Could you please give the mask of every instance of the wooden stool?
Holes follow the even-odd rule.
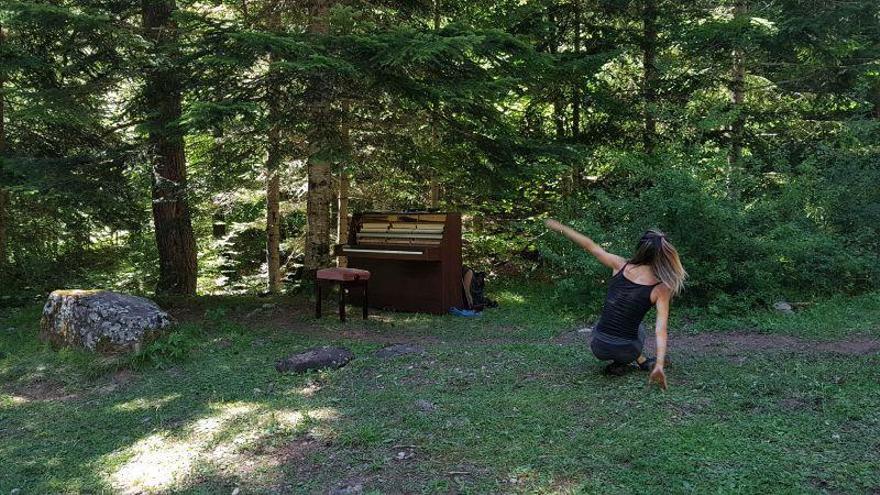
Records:
[[[370,272],[366,270],[336,267],[336,268],[318,269],[316,277],[316,290],[317,294],[316,311],[316,318],[321,318],[322,292],[322,285],[327,282],[339,284],[339,317],[342,322],[346,321],[345,302],[345,290],[350,287],[354,287],[359,286],[363,288],[363,319],[368,319],[368,283],[370,276]]]

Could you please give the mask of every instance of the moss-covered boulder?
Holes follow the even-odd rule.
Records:
[[[107,354],[137,351],[144,345],[175,325],[173,318],[149,299],[102,290],[56,290],[50,294],[42,312],[40,338],[56,347],[76,347]]]

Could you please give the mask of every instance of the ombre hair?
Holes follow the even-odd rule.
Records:
[[[674,294],[679,294],[683,289],[685,280],[688,275],[681,262],[676,248],[669,242],[664,233],[655,229],[649,229],[639,240],[634,254],[629,263],[636,265],[645,265],[650,266],[656,278],[669,287]]]

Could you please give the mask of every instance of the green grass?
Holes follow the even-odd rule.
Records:
[[[114,493],[141,490],[160,493],[227,493],[240,486],[242,493],[326,493],[333,486],[362,483],[365,493],[799,493],[820,492],[865,493],[880,490],[880,356],[755,352],[743,361],[702,354],[679,358],[669,370],[670,391],[647,390],[643,373],[612,379],[600,374],[601,366],[582,345],[556,345],[551,338],[588,322],[590,315],[552,305],[540,287],[526,286],[497,290],[502,307],[475,319],[382,313],[366,324],[354,320],[343,326],[330,317],[316,323],[309,315],[308,301],[280,300],[274,319],[241,318],[265,299],[208,298],[179,303],[193,309],[174,345],[186,349],[182,356],[158,345],[146,356],[110,361],[73,351],[53,352],[36,340],[39,307],[6,312],[0,320],[0,453],[0,494],[19,487],[23,493]],[[790,317],[771,313],[691,322],[688,332],[747,329],[821,339],[879,334],[880,294],[830,301]],[[349,346],[358,357],[341,370],[303,375],[277,374],[273,360],[311,346],[333,343]],[[370,354],[385,341],[421,341],[428,355],[381,361]],[[423,412],[416,401],[429,400],[437,409]]]

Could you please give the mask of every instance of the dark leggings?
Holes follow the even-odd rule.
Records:
[[[634,362],[642,353],[645,334],[645,329],[642,324],[639,329],[639,340],[612,342],[604,341],[601,336],[594,334],[591,344],[591,349],[595,357],[600,360],[606,361],[610,360],[617,364],[628,364]]]

